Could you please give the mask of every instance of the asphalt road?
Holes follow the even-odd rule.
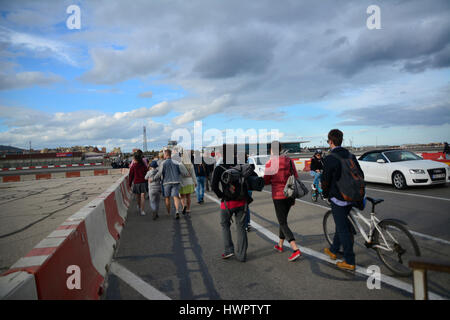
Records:
[[[114,169],[110,166],[102,166],[98,165],[100,166],[77,166],[73,167],[53,168],[30,169],[15,170],[7,171],[0,171],[0,176],[23,175],[33,174],[48,173],[64,172],[73,171],[97,170],[104,169]]]
[[[27,254],[31,249],[69,217],[102,193],[118,179],[120,175],[114,174],[112,175],[83,177],[79,178],[39,180],[5,183],[0,184],[0,273],[6,270],[20,258]]]
[[[378,266],[383,275],[380,289],[367,289],[367,275],[338,270],[333,264],[321,258],[321,253],[326,244],[322,228],[323,215],[328,209],[323,203],[311,204],[308,196],[297,203],[291,210],[288,221],[300,246],[305,250],[302,258],[295,262],[289,262],[290,248],[281,254],[273,250],[278,233],[278,226],[269,187],[266,192],[254,193],[255,202],[251,204],[253,230],[247,234],[249,243],[247,262],[243,263],[234,258],[221,260],[223,249],[218,205],[214,196],[209,194],[202,205],[193,202],[191,217],[175,220],[167,215],[161,202],[160,218],[153,222],[151,215],[139,216],[134,203],[130,207],[126,225],[122,233],[120,243],[113,262],[126,269],[135,276],[135,281],[126,280],[122,274],[111,272],[108,277],[108,286],[104,299],[152,299],[152,294],[145,294],[156,290],[171,299],[229,299],[233,300],[258,299],[290,300],[297,299],[412,299],[412,293],[398,287],[412,285],[412,278],[395,277],[379,260],[375,252],[364,247],[360,236],[356,238],[355,249],[357,264],[363,270],[371,266]],[[385,198],[385,202],[377,206],[380,218],[394,218],[406,220],[411,229],[424,236],[415,235],[424,257],[449,261],[450,257],[449,228],[450,190],[448,186],[398,192],[389,186],[368,185],[368,195]],[[446,274],[429,272],[428,283],[431,291],[445,298],[450,298],[450,277]],[[428,236],[438,237],[440,240],[431,240]],[[302,174],[303,179],[309,181],[309,176]],[[443,199],[426,198],[422,196],[438,197]],[[235,229],[233,225],[232,230],[235,240]]]
[[[311,203],[309,195],[298,201],[291,210],[288,221],[303,252],[303,257],[295,262],[287,261],[291,251],[288,247],[283,254],[272,250],[279,231],[269,187],[265,192],[254,193],[255,202],[251,204],[253,230],[248,233],[249,245],[247,262],[242,263],[233,258],[221,260],[223,249],[218,205],[215,196],[209,193],[202,206],[193,201],[191,217],[176,220],[166,215],[164,205],[161,201],[160,219],[153,221],[150,214],[143,216],[138,215],[135,202],[132,202],[113,264],[127,269],[135,281],[125,278],[122,273],[110,272],[107,281],[108,287],[102,299],[149,299],[148,292],[157,292],[172,299],[229,299],[233,300],[254,299],[412,299],[411,293],[398,287],[404,284],[411,285],[411,279],[396,277],[380,263],[375,252],[362,246],[361,237],[357,237],[355,248],[357,265],[363,270],[374,265],[379,267],[383,275],[380,289],[367,289],[367,275],[342,271],[321,256],[322,249],[327,245],[323,235],[322,224],[323,215],[328,209],[323,202]],[[71,215],[109,187],[119,175],[6,183],[0,186],[0,273],[8,268]],[[379,218],[395,218],[404,220],[414,232],[424,257],[450,261],[450,222],[448,216],[450,205],[450,185],[398,191],[389,186],[369,184],[367,188],[368,195],[386,199],[376,207]],[[450,299],[450,277],[446,274],[429,272],[428,281],[431,292]],[[301,173],[302,179],[310,186],[311,176]],[[233,225],[232,230],[235,240],[235,229]]]

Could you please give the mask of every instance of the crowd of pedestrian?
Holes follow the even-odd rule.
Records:
[[[210,184],[210,178],[214,169],[214,162],[208,164],[204,161],[197,165],[193,160],[194,154],[189,151],[183,151],[177,155],[181,158],[181,161],[172,160],[172,149],[166,149],[159,152],[158,156],[150,161],[146,158],[141,150],[134,152],[132,161],[129,165],[129,185],[136,196],[137,208],[140,215],[146,215],[145,206],[145,200],[148,194],[150,208],[154,221],[159,217],[159,204],[163,197],[167,212],[170,217],[173,203],[175,208],[174,218],[179,219],[181,214],[189,216],[191,212],[191,197],[194,192],[197,194],[197,203],[200,204],[204,203],[205,182]]]
[[[247,233],[250,228],[250,213],[249,204],[253,201],[250,189],[242,189],[238,197],[235,185],[224,181],[224,173],[238,166],[237,145],[230,149],[224,144],[222,149],[205,157],[198,152],[184,151],[180,154],[181,161],[172,160],[172,149],[164,149],[149,163],[140,150],[135,152],[129,173],[129,184],[136,196],[138,211],[141,215],[145,215],[145,196],[148,192],[153,219],[158,219],[160,198],[164,198],[167,214],[171,215],[172,201],[175,208],[174,219],[179,219],[181,214],[189,216],[191,212],[191,196],[195,191],[198,204],[203,204],[205,191],[213,191],[220,200],[220,223],[222,230],[223,251],[222,258],[227,259],[234,256],[241,262],[246,262],[248,243]],[[337,267],[348,270],[355,270],[355,255],[353,249],[353,230],[347,217],[354,203],[344,198],[338,184],[343,168],[339,159],[351,159],[356,165],[358,170],[363,174],[355,157],[346,149],[342,147],[343,133],[335,128],[328,133],[328,142],[331,156],[323,157],[321,151],[316,152],[312,160],[311,173],[314,178],[313,186],[329,201],[336,227],[336,231],[332,246],[323,250],[332,259],[336,259],[336,255],[342,246],[344,255],[344,261],[338,262]],[[288,179],[292,176],[298,179],[298,174],[293,161],[281,150],[279,141],[273,141],[271,147],[271,156],[265,166],[264,180],[263,184],[270,185],[275,215],[279,225],[279,241],[273,246],[277,252],[284,253],[284,241],[288,242],[292,250],[289,261],[294,261],[302,256],[293,233],[288,224],[288,217],[291,207],[295,205],[295,199],[286,195],[285,189]],[[231,225],[235,220],[237,240],[235,247],[232,239]],[[227,155],[227,150],[232,153]]]

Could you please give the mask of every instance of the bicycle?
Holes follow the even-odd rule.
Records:
[[[384,219],[380,221],[375,215],[375,206],[385,200],[383,199],[374,199],[366,196],[366,200],[372,203],[372,209],[369,218],[364,217],[358,209],[352,207],[348,218],[353,229],[353,236],[357,235],[357,229],[364,239],[366,248],[376,250],[378,257],[388,269],[398,276],[412,276],[412,271],[408,266],[408,261],[413,258],[421,256],[419,247],[415,239],[407,228],[405,222],[397,219]],[[326,240],[331,245],[333,241],[335,226],[331,210],[325,213],[323,220],[323,227]],[[368,228],[368,233],[364,228],[358,221],[358,220],[363,222]]]

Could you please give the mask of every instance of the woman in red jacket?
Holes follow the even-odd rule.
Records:
[[[136,195],[138,208],[141,215],[145,215],[145,195],[148,191],[148,184],[145,178],[146,172],[147,174],[148,169],[143,160],[143,157],[141,153],[135,152],[134,157],[135,163],[130,167],[129,176],[129,186],[132,187],[132,192]]]
[[[280,155],[280,145],[278,141],[273,141],[271,149],[271,159],[266,163],[264,179],[266,185],[271,184],[272,186],[272,196],[279,225],[279,243],[273,247],[279,252],[283,252],[283,244],[286,238],[294,251],[289,258],[289,261],[294,261],[302,255],[296,244],[294,236],[287,223],[287,219],[290,208],[295,204],[295,200],[284,197],[284,188],[289,177],[293,173],[297,179],[298,175],[294,161],[285,155]]]

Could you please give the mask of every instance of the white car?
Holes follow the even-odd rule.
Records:
[[[365,181],[370,182],[391,184],[398,189],[403,189],[407,186],[414,186],[438,184],[444,184],[449,181],[449,167],[447,164],[429,160],[425,160],[416,154],[409,151],[396,149],[392,150],[379,150],[367,152],[360,156],[358,161],[364,173]]]
[[[255,166],[255,171],[259,177],[264,177],[265,168],[265,164],[267,163],[270,158],[270,156],[268,155],[257,155],[253,156],[249,156],[248,159],[248,163],[250,164],[254,164]]]

